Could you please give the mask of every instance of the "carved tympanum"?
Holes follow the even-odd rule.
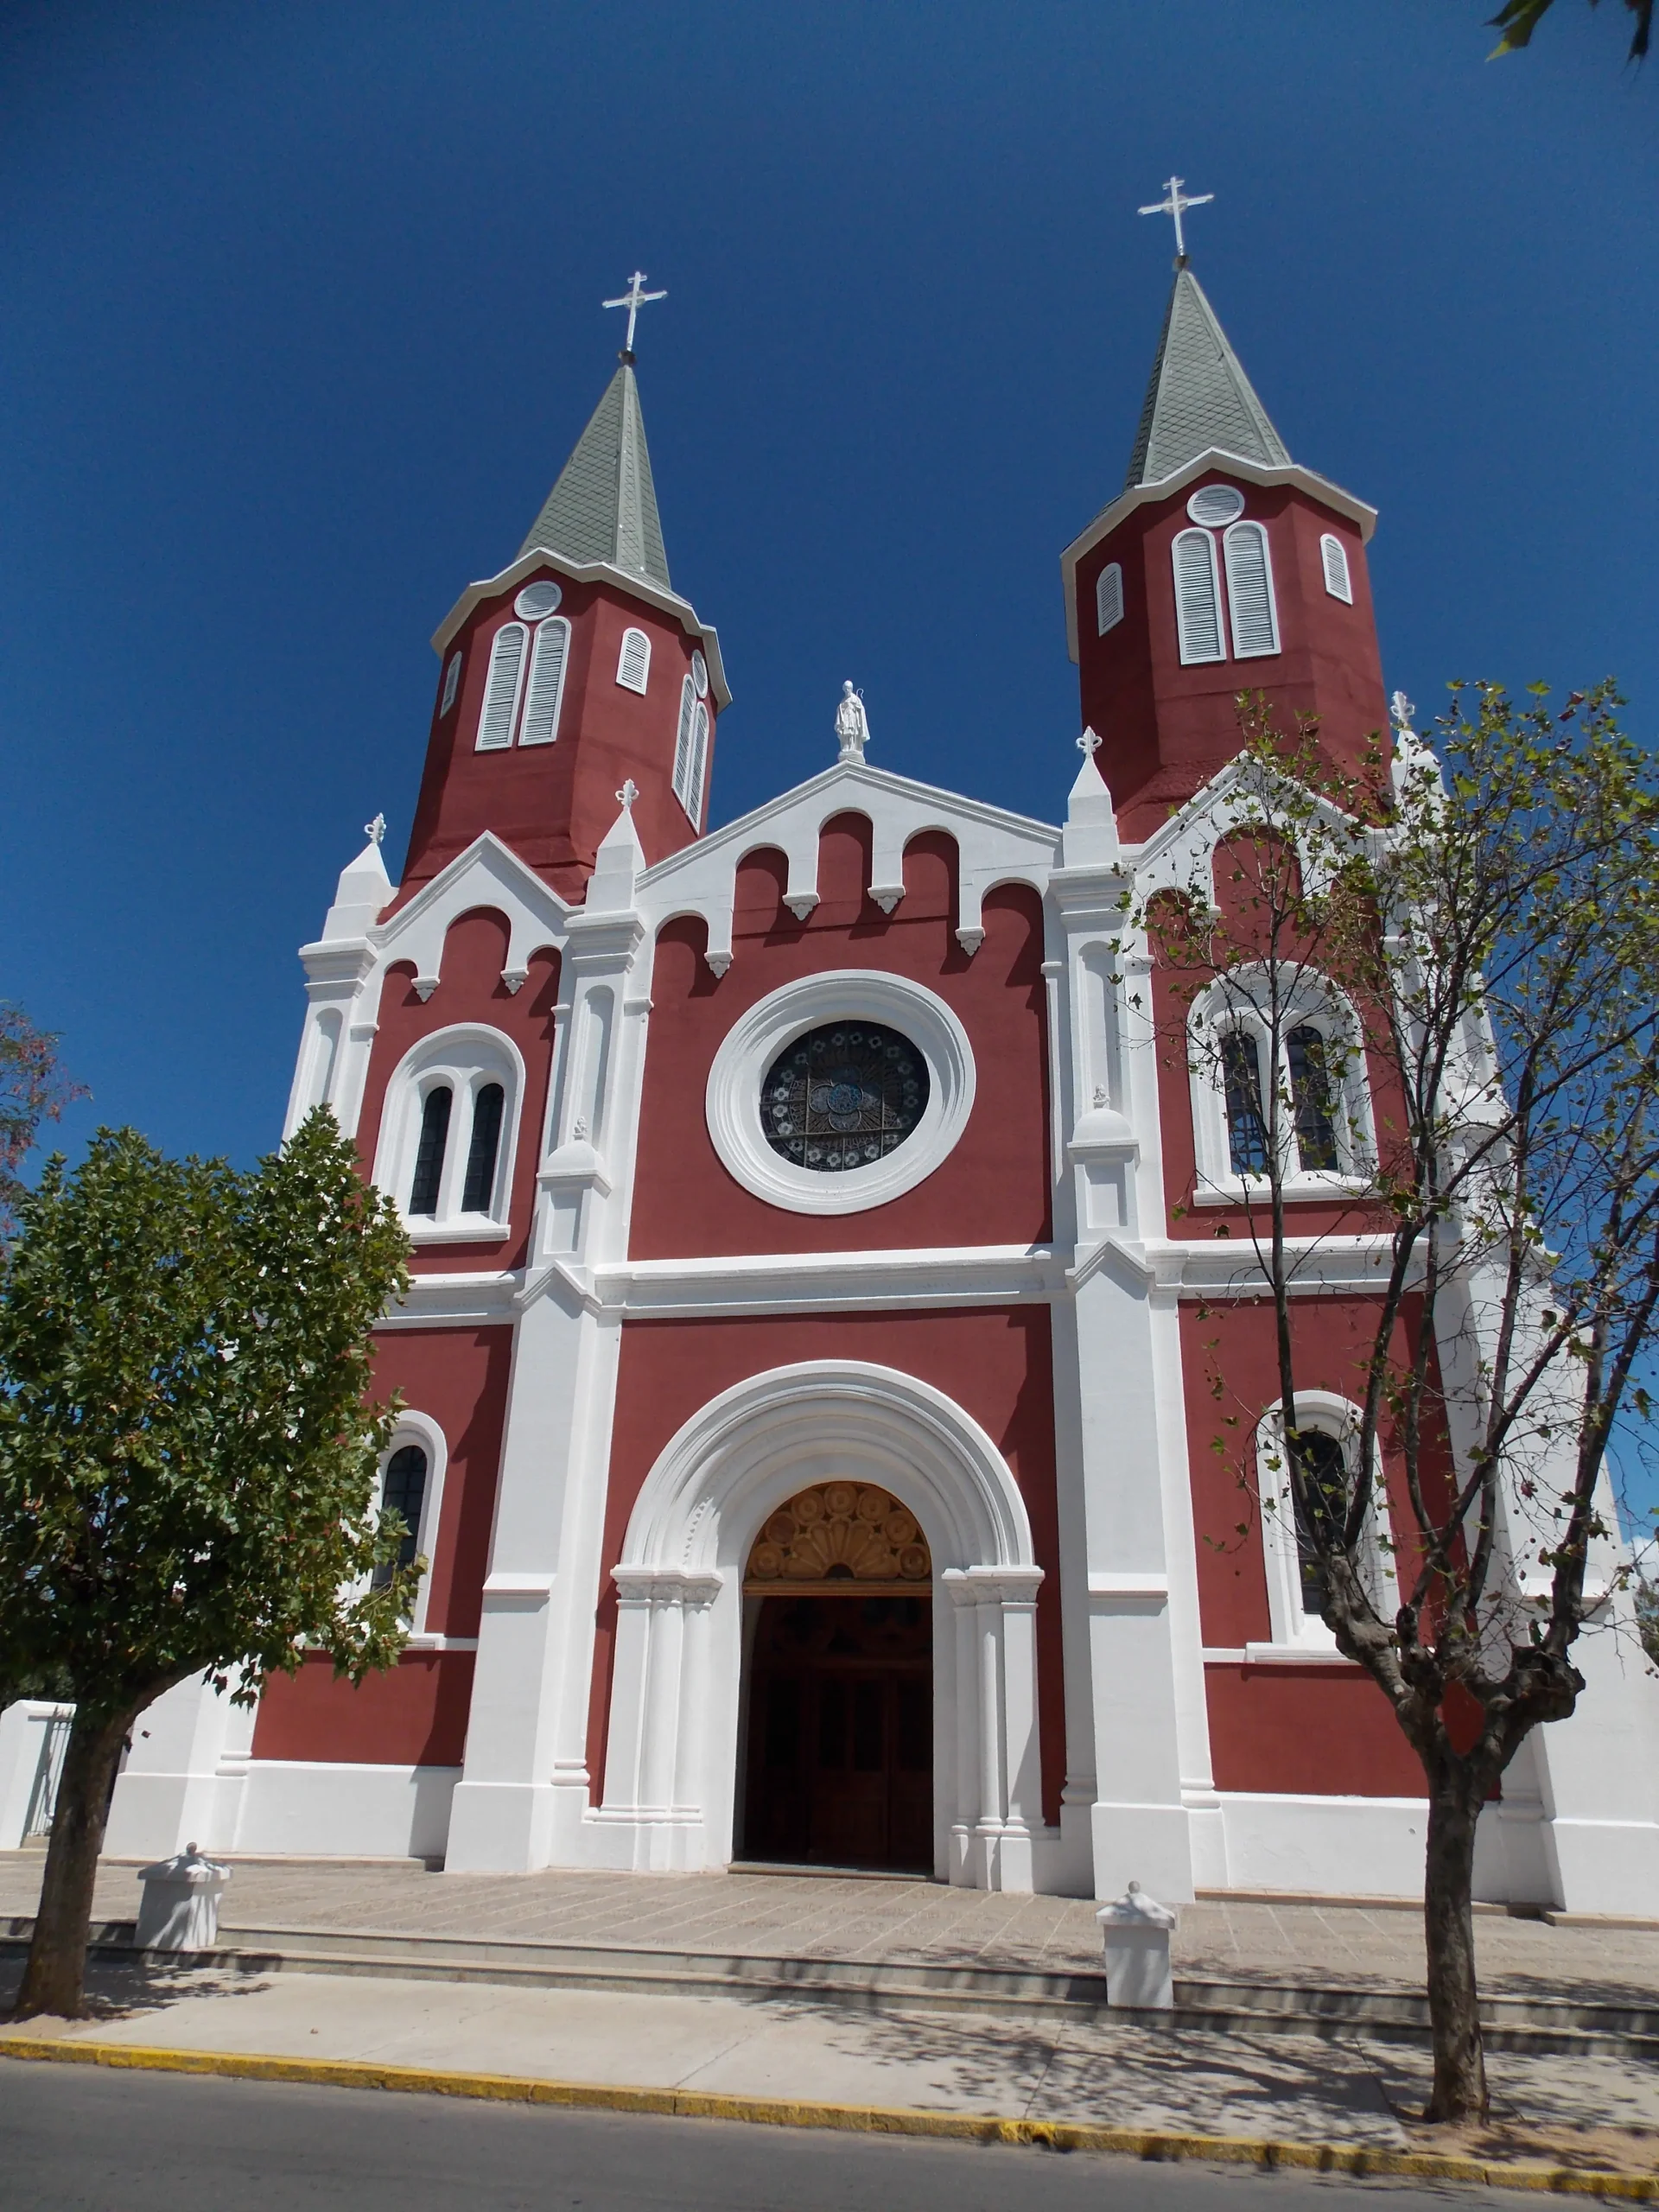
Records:
[[[784,1588],[807,1586],[926,1586],[931,1580],[930,1548],[912,1515],[881,1487],[833,1480],[803,1491],[770,1516],[751,1548],[745,1581],[750,1587]]]

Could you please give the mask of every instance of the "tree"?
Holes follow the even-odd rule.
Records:
[[[1554,0],[1506,0],[1498,15],[1490,20],[1491,25],[1503,33],[1492,59],[1528,47],[1540,21],[1554,3]],[[1624,3],[1635,19],[1629,58],[1638,61],[1647,55],[1650,41],[1654,0],[1624,0]],[[1590,0],[1593,7],[1599,0]]]
[[[1320,753],[1315,726],[1277,731],[1260,702],[1240,702],[1244,749],[1217,798],[1223,842],[1129,918],[1151,940],[1166,1038],[1217,1099],[1246,1224],[1236,1291],[1271,1303],[1280,1412],[1263,1440],[1259,1405],[1224,1413],[1219,1444],[1265,1516],[1282,1515],[1313,1605],[1344,1655],[1369,1669],[1424,1769],[1428,1802],[1424,1916],[1435,2060],[1428,2119],[1483,2119],[1488,2111],[1470,1908],[1478,1815],[1532,1728],[1570,1715],[1585,1685],[1571,1648],[1615,1593],[1619,1572],[1605,1458],[1618,1424],[1650,1417],[1639,1368],[1659,1304],[1659,779],[1653,760],[1618,730],[1611,685],[1572,699],[1558,718],[1486,685],[1455,696],[1440,729],[1449,782],[1430,749],[1403,728],[1388,773],[1378,746],[1366,773],[1344,779]],[[1328,1297],[1358,1287],[1351,1351],[1332,1353]],[[1340,1433],[1310,1419],[1309,1393],[1336,1389],[1356,1410]],[[1210,1353],[1216,1396],[1228,1399],[1224,1317]],[[1325,1190],[1324,1228],[1307,1229],[1297,1185]]]
[[[19,1007],[0,1002],[0,1243],[3,1242],[15,1218],[15,1210],[24,1187],[16,1171],[35,1142],[41,1118],[59,1119],[66,1104],[87,1094],[63,1076],[57,1058],[58,1036],[38,1030]]]
[[[320,1109],[277,1154],[245,1175],[219,1160],[167,1160],[132,1131],[100,1131],[73,1174],[58,1156],[19,1205],[21,1230],[0,1281],[0,1684],[55,1669],[76,1700],[18,2015],[79,2012],[97,1859],[122,1746],[139,1712],[175,1684],[200,1676],[251,1705],[264,1676],[321,1648],[353,1683],[397,1658],[423,1561],[397,1569],[402,1523],[374,1514],[377,1458],[388,1437],[391,1410],[367,1402],[369,1331],[407,1284],[407,1239],[393,1207],[361,1179],[353,1149]]]

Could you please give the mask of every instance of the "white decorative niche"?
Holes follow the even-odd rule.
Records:
[[[801,1214],[840,1215],[879,1207],[920,1185],[949,1155],[966,1127],[976,1094],[975,1062],[966,1031],[949,1006],[925,987],[889,972],[861,970],[831,971],[786,985],[761,1000],[736,1022],[715,1056],[706,1092],[706,1122],[718,1156],[737,1181],[769,1204]],[[926,1104],[912,1134],[882,1159],[855,1168],[825,1173],[787,1160],[773,1150],[764,1132],[760,1110],[762,1083],[777,1058],[798,1037],[823,1025],[844,1020],[880,1024],[905,1036],[926,1064],[930,1089]]]

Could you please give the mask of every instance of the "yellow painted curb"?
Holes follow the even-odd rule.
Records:
[[[0,2057],[424,2094],[624,2113],[657,2113],[758,2124],[1114,2153],[1154,2161],[1198,2160],[1369,2176],[1409,2177],[1643,2202],[1659,2201],[1659,2177],[1531,2164],[1492,2163],[1463,2156],[1362,2146],[1111,2127],[1078,2123],[753,2097],[690,2090],[575,2082],[339,2060],[195,2050],[0,2032]]]

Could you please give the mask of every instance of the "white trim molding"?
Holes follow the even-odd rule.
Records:
[[[962,1022],[943,1000],[919,984],[889,971],[843,969],[790,982],[760,1000],[735,1022],[715,1056],[707,1086],[705,1109],[709,1135],[722,1164],[744,1187],[768,1203],[791,1212],[823,1216],[859,1212],[887,1203],[918,1185],[947,1158],[965,1128],[975,1099],[976,1071],[972,1049]],[[839,1020],[877,1022],[899,1031],[915,1046],[928,1065],[930,1097],[915,1130],[884,1159],[836,1173],[821,1173],[784,1159],[768,1144],[760,1119],[761,1086],[776,1058],[800,1034]]]
[[[1294,1656],[1337,1656],[1335,1637],[1320,1616],[1306,1610],[1282,1429],[1282,1401],[1265,1411],[1256,1431],[1256,1468],[1273,1643],[1270,1647],[1247,1647],[1252,1662]],[[1399,1596],[1392,1560],[1391,1524],[1381,1465],[1375,1460],[1370,1481],[1366,1524],[1361,1541],[1361,1567],[1372,1603],[1385,1619],[1398,1610]],[[1352,1480],[1361,1414],[1350,1401],[1325,1390],[1308,1389],[1295,1394],[1299,1427],[1327,1433],[1341,1445],[1348,1475]]]

